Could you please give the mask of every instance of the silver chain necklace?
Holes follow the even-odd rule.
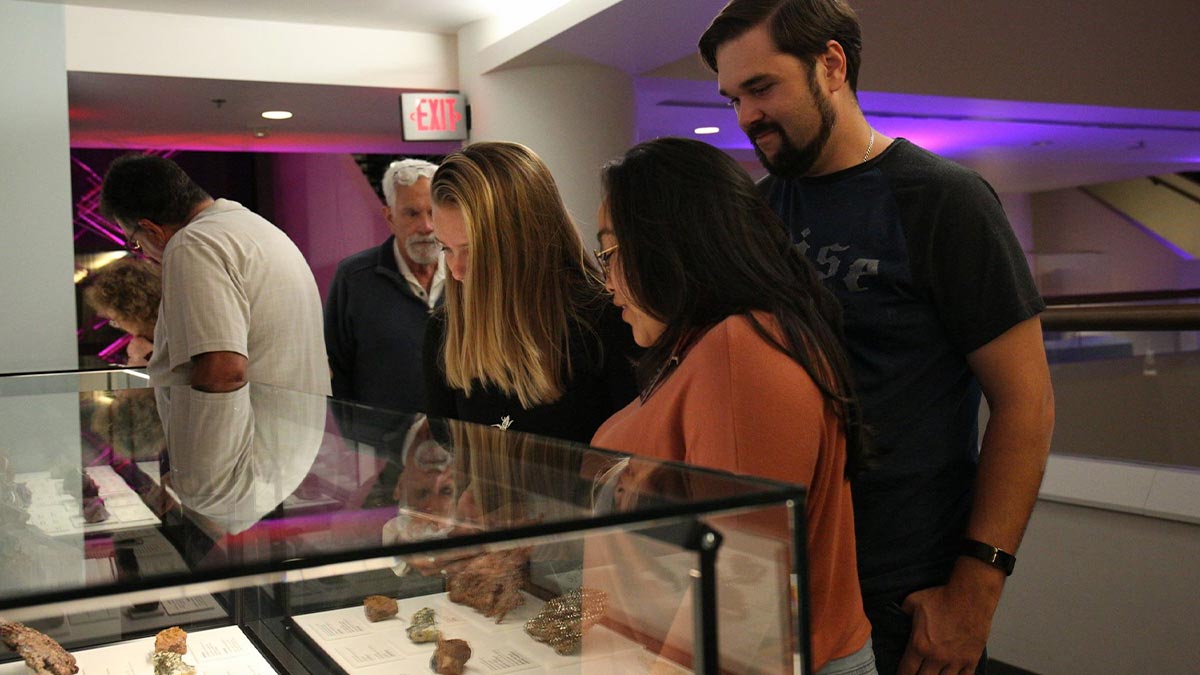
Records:
[[[873,149],[873,145],[875,140],[875,132],[872,126],[870,129],[870,136],[868,145],[866,150],[861,161],[864,162],[870,157]]]

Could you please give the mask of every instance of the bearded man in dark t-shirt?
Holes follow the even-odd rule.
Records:
[[[983,672],[985,648],[992,618],[1038,493],[1053,426],[1053,400],[1038,314],[1045,308],[997,196],[979,175],[901,139],[890,139],[872,128],[858,106],[856,91],[862,37],[857,17],[841,0],[733,0],[700,39],[700,50],[770,175],[760,186],[844,309],[845,339],[864,416],[881,456],[878,466],[853,479],[859,572],[879,673]],[[980,446],[977,419],[981,393],[988,401],[990,417]]]

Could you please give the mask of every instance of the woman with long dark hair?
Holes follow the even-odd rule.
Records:
[[[687,139],[665,138],[637,145],[603,170],[604,202],[600,212],[601,260],[614,301],[645,352],[637,366],[641,396],[611,418],[596,432],[592,445],[807,485],[806,515],[813,668],[821,672],[871,672],[870,626],[863,612],[856,569],[852,504],[848,476],[863,466],[865,455],[858,412],[853,400],[848,366],[838,339],[839,311],[835,299],[821,284],[814,269],[793,246],[780,220],[763,201],[750,177],[734,160],[711,146]]]

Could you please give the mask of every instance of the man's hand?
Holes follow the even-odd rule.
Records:
[[[1004,573],[972,559],[960,559],[948,584],[911,593],[903,602],[902,609],[913,617],[913,626],[907,649],[898,669],[898,675],[972,675],[986,646],[994,612],[998,604],[1004,580]]]

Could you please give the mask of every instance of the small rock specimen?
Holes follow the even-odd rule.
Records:
[[[155,652],[171,652],[182,655],[187,653],[187,633],[182,629],[177,626],[173,626],[157,633],[155,640]]]
[[[154,669],[154,675],[196,675],[196,669],[183,661],[182,657],[179,653],[171,651],[156,651],[151,659]]]
[[[447,590],[451,601],[469,606],[489,617],[496,617],[496,623],[500,623],[508,612],[523,604],[524,599],[520,592],[524,581],[529,552],[527,548],[523,548],[482,554],[473,559],[459,572],[450,578]]]
[[[97,496],[95,497],[85,497],[82,501],[82,512],[86,523],[97,523],[105,521],[111,516],[106,508],[104,498]]]
[[[435,612],[432,608],[426,607],[415,612],[407,631],[408,636],[415,644],[435,642],[441,639],[441,632],[436,626]]]
[[[16,622],[0,623],[0,638],[10,648],[23,658],[28,667],[38,675],[72,675],[79,671],[75,658],[53,639],[38,631]]]
[[[457,639],[440,639],[438,643],[432,659],[433,670],[440,675],[462,675],[466,662],[471,656],[472,652],[470,646],[465,640]]]
[[[393,598],[377,595],[374,595],[364,598],[364,611],[367,619],[372,623],[385,620],[397,615],[398,611],[398,604]]]

